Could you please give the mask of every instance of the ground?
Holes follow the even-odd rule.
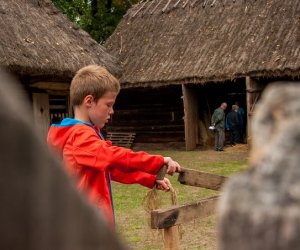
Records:
[[[162,230],[154,230],[150,229],[149,224],[150,215],[144,211],[143,200],[149,190],[137,185],[124,185],[113,182],[113,187],[117,227],[117,231],[120,236],[131,249],[147,250],[148,249],[163,249],[163,239]],[[149,151],[155,153],[170,156],[178,161],[183,167],[190,168],[226,176],[232,176],[246,169],[248,160],[248,148],[246,144],[239,144],[234,147],[226,147],[224,152],[217,152],[213,150],[197,150],[188,152],[183,150],[167,151]],[[180,249],[188,249],[215,250],[217,246],[217,231],[216,227],[217,223],[217,214],[203,219],[198,219],[183,224],[180,228],[181,234]],[[177,194],[178,204],[184,204],[220,194],[219,192],[196,187],[181,185],[177,180],[177,175],[169,178]],[[160,192],[160,198],[162,202],[161,207],[167,207],[171,205],[170,193],[164,193]]]

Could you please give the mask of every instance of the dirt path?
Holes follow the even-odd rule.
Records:
[[[206,163],[213,162],[224,161],[222,162],[231,161],[238,161],[246,159],[248,159],[249,149],[247,144],[236,144],[238,145],[232,147],[230,146],[226,146],[222,152],[217,151],[213,150],[207,150],[202,153],[199,153],[199,158],[204,162],[208,162]]]

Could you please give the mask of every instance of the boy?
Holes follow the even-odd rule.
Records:
[[[79,70],[74,77],[71,83],[70,90],[71,105],[73,106],[74,114],[74,119],[68,118],[64,119],[60,124],[51,126],[48,135],[48,145],[63,158],[64,164],[68,171],[77,179],[77,186],[79,190],[86,193],[89,200],[99,208],[109,220],[110,222],[114,223],[113,207],[110,179],[127,184],[138,183],[147,187],[152,188],[156,184],[159,189],[166,191],[170,191],[170,183],[168,179],[157,180],[156,175],[161,168],[166,165],[168,174],[171,175],[175,172],[180,172],[181,168],[180,165],[169,157],[163,157],[159,155],[153,155],[143,152],[133,152],[132,150],[112,145],[110,141],[105,141],[100,131],[108,121],[113,113],[113,106],[120,89],[119,81],[104,68],[97,65],[89,65]]]

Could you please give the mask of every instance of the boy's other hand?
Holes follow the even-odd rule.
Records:
[[[169,192],[172,187],[171,183],[170,183],[169,179],[165,178],[162,180],[156,180],[157,188],[157,189],[167,192]]]
[[[177,162],[170,158],[172,157],[164,157],[164,165],[166,165],[167,169],[167,174],[168,174],[172,176],[174,172],[181,172],[181,167],[178,162]]]

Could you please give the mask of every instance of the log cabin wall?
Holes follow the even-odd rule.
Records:
[[[136,132],[135,143],[149,143],[184,142],[183,102],[181,85],[172,86],[157,88],[138,88],[122,89],[117,98],[114,108],[114,114],[110,122],[105,128],[107,132]]]

